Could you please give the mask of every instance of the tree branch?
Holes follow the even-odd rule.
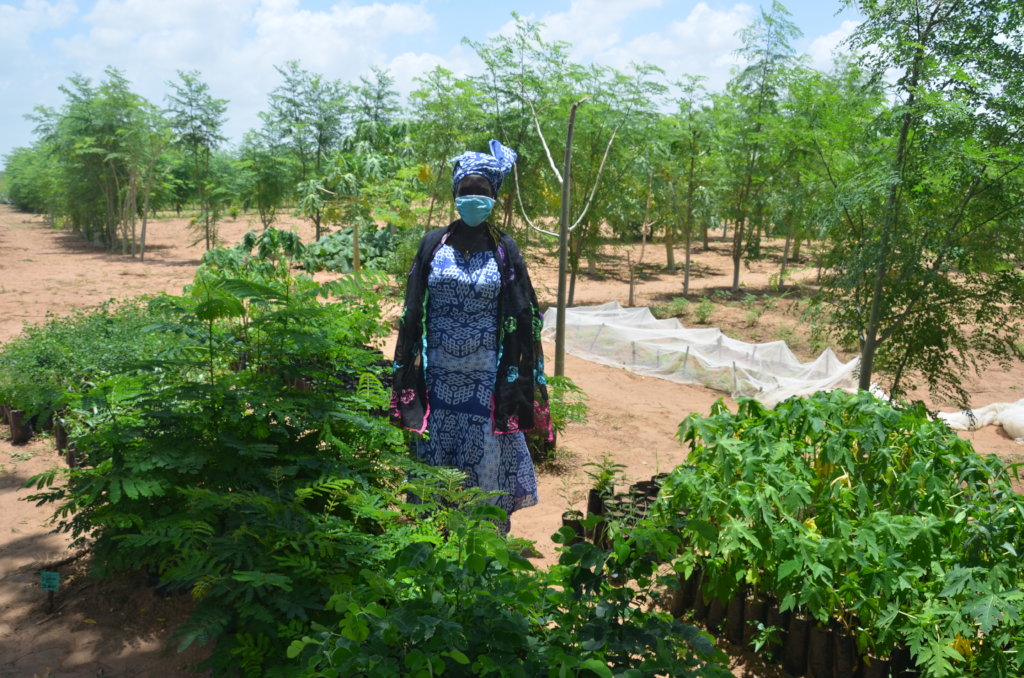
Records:
[[[545,230],[535,225],[531,219],[527,215],[522,201],[518,175],[517,166],[513,163],[513,172],[516,185],[516,195],[521,215],[528,225],[531,228],[543,234],[554,237],[559,237],[558,233]]]
[[[616,127],[609,140],[604,153],[587,202],[575,223],[568,229],[571,232],[576,229],[582,222],[593,201],[605,164],[614,140],[621,126],[625,122],[625,117]]]
[[[563,178],[552,156],[548,145],[542,131],[536,109],[531,99],[523,91],[521,94],[522,98],[526,101],[530,108],[534,124],[539,138],[543,147],[551,168],[560,186],[563,182]],[[521,90],[525,89],[520,82]],[[580,103],[590,97],[585,97]]]

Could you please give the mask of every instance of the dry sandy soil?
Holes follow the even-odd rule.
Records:
[[[5,426],[0,442],[0,663],[0,677],[187,676],[184,664],[202,657],[200,652],[176,653],[169,640],[173,627],[187,615],[187,600],[160,598],[134,578],[100,584],[87,576],[86,558],[70,561],[66,538],[50,533],[49,512],[22,500],[30,491],[18,488],[27,477],[60,463],[50,439],[39,438],[22,447],[11,446]],[[635,481],[682,463],[686,451],[672,438],[680,421],[691,412],[705,413],[721,393],[639,376],[567,356],[566,373],[589,395],[590,415],[588,424],[573,424],[561,438],[558,462],[539,475],[541,504],[514,514],[513,534],[537,541],[539,567],[553,562],[556,550],[549,537],[559,527],[562,510],[580,506],[589,482],[582,465],[606,455],[625,466],[628,479]],[[16,335],[24,325],[106,300],[156,292],[178,293],[190,279],[201,254],[182,218],[152,221],[146,262],[107,253],[84,243],[72,234],[51,229],[39,218],[0,208],[0,343]],[[738,300],[727,302],[721,292],[710,322],[749,342],[786,338],[802,358],[810,358],[814,345],[801,318],[799,293],[778,301],[754,322]],[[595,276],[579,279],[575,303],[628,302],[625,250],[607,248]],[[682,293],[682,273],[666,273],[664,247],[646,247],[635,306],[664,304]],[[1024,364],[1007,371],[989,370],[970,383],[974,407],[1022,398]],[[712,242],[711,251],[693,250],[700,274],[692,280],[691,300],[724,288],[731,282],[731,267],[723,243]],[[965,434],[980,452],[997,454],[1009,461],[1024,461],[1024,449],[996,428]],[[556,259],[534,247],[527,259],[543,306],[554,302]],[[777,255],[750,266],[742,275],[746,293],[761,297],[778,267]],[[55,612],[48,615],[46,594],[39,590],[39,570],[59,570],[63,588],[54,601]],[[222,223],[222,239],[230,244],[255,225],[244,218]],[[296,221],[289,224],[309,240],[310,228]],[[798,271],[796,279],[812,280],[814,270]]]

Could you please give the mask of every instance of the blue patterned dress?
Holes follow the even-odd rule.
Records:
[[[523,433],[495,434],[492,429],[491,402],[497,370],[497,327],[500,275],[494,253],[488,250],[465,255],[445,243],[435,252],[428,279],[427,340],[425,376],[429,400],[427,437],[420,439],[416,446],[418,457],[430,465],[456,467],[468,474],[468,484],[489,491],[505,492],[492,501],[509,513],[536,504],[538,500],[535,472]]]

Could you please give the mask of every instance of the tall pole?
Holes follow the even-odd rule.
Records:
[[[559,256],[558,293],[556,314],[555,361],[555,376],[564,376],[565,343],[565,314],[567,299],[567,267],[568,239],[570,227],[570,199],[571,177],[572,145],[576,112],[582,100],[573,104],[570,112],[564,158],[559,237]]]

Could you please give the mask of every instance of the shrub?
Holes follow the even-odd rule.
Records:
[[[1017,558],[1024,546],[1024,501],[1011,489],[1006,470],[996,457],[983,458],[941,422],[931,420],[922,405],[894,407],[863,392],[852,395],[837,391],[788,400],[769,410],[753,400],[742,400],[734,415],[719,400],[708,417],[691,415],[680,426],[679,437],[690,445],[689,466],[676,469],[664,484],[655,513],[669,531],[685,512],[684,537],[688,545],[675,560],[675,569],[687,573],[701,566],[707,592],[725,600],[744,584],[778,598],[782,610],[799,609],[822,623],[835,620],[854,629],[859,650],[886,657],[898,643],[908,646],[924,676],[1020,676],[1024,661],[1019,650],[1024,608],[1024,579]]]
[[[694,311],[695,321],[699,324],[708,324],[715,309],[714,305],[708,298],[704,297],[696,307]]]
[[[669,318],[673,317],[684,318],[688,317],[690,313],[692,305],[690,301],[684,297],[676,297],[664,305],[658,305],[651,307],[652,314],[659,318]]]
[[[346,229],[326,235],[308,246],[303,262],[303,267],[312,272],[323,270],[346,273],[353,270],[354,253],[352,229]],[[387,229],[372,229],[366,228],[359,231],[360,264],[362,268],[381,270],[390,270],[399,238],[395,236]]]
[[[355,675],[377,677],[435,675],[458,676],[622,675],[639,676],[731,676],[707,635],[648,607],[658,579],[651,560],[641,556],[652,543],[638,532],[633,542],[644,550],[635,550],[622,538],[609,553],[586,543],[563,547],[558,564],[546,572],[535,572],[524,558],[512,552],[485,521],[501,518],[494,507],[479,503],[477,490],[453,490],[457,483],[435,497],[433,512],[447,528],[444,543],[413,543],[379,571],[366,571],[363,583],[337,592],[330,603],[341,619],[290,645],[289,656],[308,658],[304,676],[329,678]],[[565,527],[554,538],[566,544],[574,536]],[[618,579],[632,584],[614,587],[610,573]]]
[[[253,676],[283,666],[285,646],[313,619],[328,620],[325,606],[333,586],[346,587],[366,568],[378,568],[404,545],[416,530],[391,507],[408,468],[403,435],[383,418],[390,394],[375,373],[379,355],[364,346],[383,329],[373,292],[353,284],[319,284],[292,273],[288,251],[300,252],[293,236],[270,231],[245,241],[255,250],[211,250],[183,297],[160,296],[149,304],[165,320],[151,331],[173,339],[162,352],[144,357],[149,367],[113,374],[89,389],[68,395],[70,427],[84,466],[60,474],[50,471],[30,480],[40,491],[32,499],[55,504],[59,528],[92,548],[96,574],[145,568],[168,590],[188,590],[196,601],[195,614],[180,632],[183,643],[214,641],[211,665],[218,674],[240,669]],[[332,291],[363,295],[334,303],[320,303]]]
[[[9,403],[26,411],[28,415],[44,418],[63,405],[67,394],[78,393],[113,374],[131,371],[141,367],[141,359],[166,349],[176,342],[176,338],[145,331],[161,319],[148,305],[144,298],[125,301],[108,301],[93,309],[75,311],[64,317],[49,316],[44,323],[25,328],[21,334],[8,342],[0,350],[0,402]]]

